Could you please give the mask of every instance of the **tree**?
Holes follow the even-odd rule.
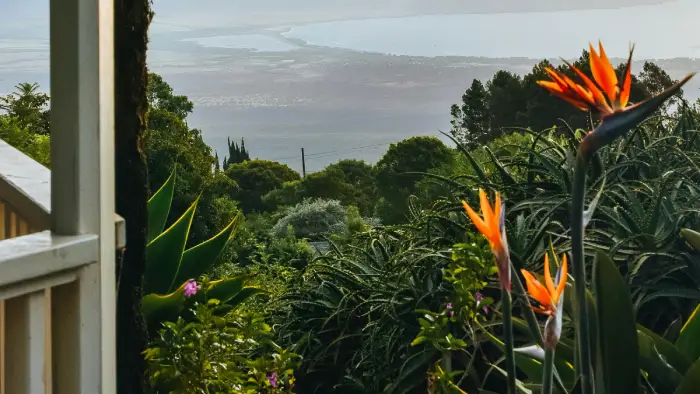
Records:
[[[480,80],[474,79],[471,85],[462,97],[462,104],[461,108],[455,105],[452,109],[453,118],[452,123],[453,126],[452,131],[453,136],[461,142],[467,145],[471,145],[477,141],[482,141],[487,139],[490,132],[490,114],[488,105],[490,100],[488,92]]]
[[[146,59],[148,37],[147,33],[152,15],[149,0],[114,0],[115,54],[115,166],[116,212],[126,220],[126,249],[118,260],[117,284],[117,356],[117,392],[121,394],[142,394],[147,386],[145,379],[146,364],[143,356],[148,340],[146,327],[141,312],[142,284],[146,255],[147,210],[148,186],[146,165],[142,150],[142,138],[146,129],[147,94],[148,78]]]
[[[377,190],[379,195],[384,201],[380,204],[379,215],[385,223],[392,224],[404,221],[407,211],[407,200],[410,195],[415,194],[416,183],[423,177],[419,175],[409,173],[423,173],[451,162],[454,158],[452,150],[446,146],[438,139],[434,137],[421,136],[407,139],[391,145],[388,150],[376,165],[377,174],[376,179]]]
[[[487,142],[496,138],[504,133],[503,128],[510,127],[519,126],[519,119],[526,110],[527,106],[524,95],[524,91],[521,78],[517,75],[500,69],[487,84],[488,94],[488,106],[490,113],[490,132],[486,138],[481,138],[481,142]]]
[[[223,166],[224,171],[229,165],[234,164],[241,163],[245,161],[250,160],[250,156],[248,151],[246,150],[244,141],[243,137],[241,140],[241,144],[239,145],[235,142],[232,144],[229,137],[227,141],[229,155],[228,158],[224,157]]]
[[[179,118],[183,120],[193,111],[194,105],[185,95],[174,95],[173,90],[163,79],[160,75],[154,73],[150,73],[147,91],[147,96],[150,107],[154,109],[161,110],[174,114]]]
[[[656,64],[652,62],[647,61],[644,62],[642,70],[639,74],[639,78],[638,82],[642,89],[644,96],[642,99],[650,97],[659,93],[669,88],[679,81],[672,79],[668,73]],[[665,108],[677,103],[679,99],[683,97],[683,92],[681,88],[677,94],[664,105]]]
[[[46,135],[37,134],[26,128],[21,119],[15,116],[4,115],[0,115],[0,139],[24,153],[36,161],[47,167],[50,167],[50,137]]]
[[[236,195],[242,209],[246,213],[265,210],[262,197],[271,191],[279,188],[286,182],[292,181],[300,179],[300,175],[286,165],[277,162],[265,160],[255,159],[236,164],[232,164],[225,170],[225,174],[237,183],[239,189]]]
[[[220,228],[215,225],[237,214],[237,210],[221,210],[222,204],[214,204],[217,198],[234,196],[238,189],[235,182],[222,182],[229,179],[215,171],[217,161],[211,149],[203,140],[200,130],[191,128],[186,124],[187,117],[194,107],[186,96],[175,95],[172,88],[158,75],[151,73],[149,81],[149,99],[157,101],[149,104],[148,119],[148,133],[145,139],[145,151],[147,158],[150,188],[154,190],[164,183],[174,168],[177,168],[177,180],[170,221],[174,220],[189,207],[192,202],[199,197],[198,208],[192,223],[188,244],[193,245],[200,243],[214,235]]]
[[[577,109],[553,96],[536,83],[549,78],[545,68],[554,68],[558,71],[575,80],[579,80],[578,76],[566,63],[555,67],[548,60],[544,60],[534,66],[531,72],[521,78],[515,74],[502,70],[495,73],[491,80],[487,82],[485,92],[475,80],[462,97],[462,104],[451,105],[452,123],[452,133],[458,140],[466,145],[485,144],[497,138],[510,127],[521,127],[539,131],[553,127],[566,125],[575,129],[589,129],[592,121],[597,121],[596,115]],[[671,86],[676,82],[659,66],[650,62],[645,62],[638,76],[633,75],[630,98],[631,102],[639,102]],[[573,65],[585,74],[590,75],[590,59],[588,51],[584,50]],[[627,65],[625,61],[616,68],[618,79],[622,81]],[[489,118],[487,123],[483,118]]]
[[[6,111],[8,116],[16,118],[19,122],[19,127],[27,130],[35,134],[48,135],[50,127],[49,95],[39,92],[39,85],[36,83],[28,83],[24,82],[15,86],[16,91],[4,97],[0,97],[0,109]]]

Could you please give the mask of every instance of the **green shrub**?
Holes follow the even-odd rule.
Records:
[[[180,317],[176,322],[166,322],[156,338],[145,352],[145,357],[148,363],[148,375],[152,393],[156,394],[177,393],[207,394],[212,393],[256,394],[263,393],[293,393],[294,381],[293,371],[298,361],[298,357],[277,345],[271,339],[271,329],[259,315],[234,310],[221,317],[216,311],[218,300],[210,300],[206,303],[195,305],[193,310],[194,320],[189,322]]]

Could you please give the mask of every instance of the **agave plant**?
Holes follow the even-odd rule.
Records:
[[[230,223],[214,237],[190,248],[186,248],[190,228],[198,202],[196,201],[169,227],[164,230],[174,193],[177,172],[174,170],[162,186],[148,201],[148,209],[147,258],[144,276],[144,296],[142,300],[142,307],[147,322],[150,328],[157,328],[162,321],[175,321],[182,310],[196,302],[203,302],[207,299],[216,299],[220,301],[222,311],[231,309],[262,290],[255,287],[245,286],[247,279],[244,275],[204,283],[205,288],[198,291],[197,285],[194,281],[207,272],[218,262],[223,252],[228,245],[235,231],[238,217],[234,217]]]

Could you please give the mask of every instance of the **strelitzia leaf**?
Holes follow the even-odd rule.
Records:
[[[525,373],[530,380],[537,383],[541,383],[543,371],[543,367],[541,362],[528,356],[515,352],[515,358],[517,367],[523,372]],[[501,351],[505,351],[505,344],[500,340],[489,332],[485,330],[484,331],[492,343],[496,345]]]
[[[691,365],[691,361],[675,346],[670,342],[652,331],[640,325],[637,325],[638,333],[641,333],[653,340],[656,351],[676,370],[683,376]]]
[[[185,251],[174,283],[181,283],[188,280],[197,278],[208,271],[219,259],[222,253],[228,245],[235,230],[238,217],[235,217],[221,232],[210,239]]]
[[[176,177],[176,170],[174,169],[166,181],[161,187],[149,200],[147,204],[148,218],[148,226],[147,243],[149,243],[157,237],[164,229],[169,213],[174,193]]]
[[[196,200],[183,215],[169,228],[153,240],[147,247],[147,257],[144,275],[144,291],[148,294],[152,293],[161,294],[167,293],[171,288],[177,275],[189,233],[190,228],[197,204]]]
[[[662,386],[669,388],[674,388],[678,386],[684,376],[666,361],[667,360],[659,352],[653,339],[642,332],[638,331],[638,338],[640,362],[641,368],[648,372],[653,378],[659,381]]]
[[[639,351],[634,309],[627,285],[613,261],[604,253],[597,252],[594,273],[594,279],[598,328],[598,358],[601,364],[598,370],[602,375],[595,377],[607,393],[638,393],[640,385]]]
[[[700,358],[700,312],[700,303],[698,305],[688,320],[682,328],[678,338],[676,341],[675,346],[690,360],[696,360]]]
[[[700,386],[700,358],[694,362],[694,363],[689,369],[686,373],[681,383],[673,394],[696,394]]]

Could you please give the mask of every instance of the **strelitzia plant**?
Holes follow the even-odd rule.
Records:
[[[585,203],[587,169],[596,152],[644,121],[680,90],[694,74],[690,74],[668,89],[642,102],[630,103],[632,49],[621,81],[617,75],[601,43],[598,52],[590,45],[590,63],[592,79],[573,65],[566,62],[581,82],[577,82],[552,68],[545,69],[551,80],[537,82],[553,94],[580,109],[599,115],[600,123],[582,138],[576,151],[571,210],[571,246],[573,290],[573,306],[576,336],[575,349],[576,359],[566,363],[567,368],[573,364],[576,368],[575,391],[585,394],[639,393],[640,367],[637,328],[630,295],[625,282],[611,259],[603,253],[598,253],[594,266],[593,280],[595,301],[588,291],[583,239],[585,228],[590,220],[602,191],[602,186],[586,210]],[[496,261],[503,298],[502,302],[505,351],[509,393],[515,393],[515,357],[524,354],[523,349],[517,349],[514,356],[512,325],[511,264],[505,235],[504,216],[505,209],[497,192],[494,208],[489,204],[485,192],[480,190],[482,218],[465,202],[464,207],[475,226],[489,241]],[[533,349],[545,349],[542,388],[545,394],[552,393],[552,377],[557,378],[554,362],[554,351],[560,339],[564,297],[568,272],[566,256],[562,256],[562,264],[555,281],[551,276],[548,258],[545,258],[545,287],[530,272],[522,271],[531,297],[540,304],[533,311],[548,315],[543,337],[531,312],[525,314],[537,345]],[[555,381],[560,392],[569,392],[560,382]],[[518,275],[513,275],[513,283],[522,288]]]
[[[462,201],[463,206],[475,226],[485,237],[489,242],[491,250],[495,258],[501,292],[501,306],[504,322],[506,369],[508,377],[508,393],[516,394],[515,375],[516,371],[514,351],[514,342],[512,324],[512,311],[510,259],[505,228],[505,205],[501,202],[500,194],[496,192],[494,206],[491,205],[484,189],[479,190],[480,205],[483,218],[473,210],[466,201]]]
[[[590,44],[590,63],[593,79],[587,76],[575,66],[567,63],[584,84],[580,85],[552,68],[546,70],[552,80],[537,82],[550,92],[570,103],[579,109],[600,114],[600,123],[595,129],[585,135],[579,145],[576,155],[572,193],[571,222],[572,258],[576,308],[577,314],[576,329],[581,388],[583,394],[593,393],[594,385],[593,381],[591,351],[591,334],[588,329],[589,313],[586,298],[586,272],[583,241],[585,228],[595,209],[596,199],[592,203],[588,210],[585,209],[586,175],[589,164],[594,154],[600,149],[626,133],[647,118],[658,109],[695,75],[690,74],[668,89],[642,102],[630,105],[631,71],[633,47],[630,52],[622,83],[618,79],[601,43],[599,43],[599,54]]]

